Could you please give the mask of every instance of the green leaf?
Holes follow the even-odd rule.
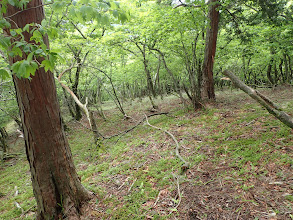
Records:
[[[48,23],[46,19],[43,19],[41,23],[41,26],[45,27],[45,25],[46,27]]]
[[[117,18],[119,16],[119,12],[117,10],[113,10],[112,12],[113,16]]]
[[[8,37],[1,37],[0,40],[0,47],[1,45],[4,49],[8,49],[9,46],[10,48],[11,43],[10,39],[12,38]]]
[[[10,28],[11,26],[11,24],[7,21],[5,19],[1,19],[0,22],[0,28],[4,29],[5,28]]]
[[[8,79],[10,76],[9,72],[8,71],[4,69],[0,69],[0,78],[2,78],[2,80]]]
[[[31,52],[31,45],[28,44],[24,46],[23,51],[23,52],[27,53]]]
[[[12,56],[18,56],[22,57],[23,55],[23,54],[20,48],[18,47],[13,47],[11,51],[12,51],[14,55]]]
[[[43,60],[41,64],[41,67],[45,67],[44,68],[46,72],[49,70],[53,71],[54,69],[54,64],[49,60]]]
[[[24,28],[23,27],[23,31],[29,32],[29,27],[30,29],[31,24],[26,24]]]
[[[31,62],[34,54],[32,51],[28,56],[27,59],[28,62]]]
[[[15,28],[16,33],[20,35],[21,34],[23,30],[20,28],[16,29]]]
[[[56,12],[61,12],[65,6],[66,2],[65,3],[63,2],[56,2],[52,5],[52,9]]]
[[[119,7],[119,2],[113,1],[115,2],[110,2],[111,8],[114,9],[118,9]]]
[[[15,6],[15,1],[13,0],[8,0],[8,3],[13,6]]]
[[[35,51],[33,52],[38,55],[39,54],[43,53],[43,50],[42,49],[38,49]]]
[[[18,42],[14,42],[15,46],[16,47],[20,47],[26,45],[26,42],[20,41],[16,41]]]
[[[43,37],[39,30],[36,30],[33,32],[33,36],[29,39],[32,40],[33,40],[38,43],[42,41]]]
[[[17,34],[15,30],[11,30],[10,32],[11,36],[15,37]]]

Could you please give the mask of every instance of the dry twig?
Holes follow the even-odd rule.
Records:
[[[130,192],[133,186],[137,179],[137,177],[133,182],[129,189],[128,188],[128,192]]]
[[[170,132],[158,127],[154,126],[150,124],[146,115],[145,116],[145,117],[147,125],[158,130],[160,130],[164,132],[170,136],[173,140],[175,142],[176,146],[175,152],[177,157],[184,163],[181,168],[182,168],[182,171],[186,171],[189,167],[189,163],[183,159],[181,155],[179,153],[180,146],[178,142],[174,136],[174,135],[170,133]]]
[[[172,210],[171,211],[169,214],[170,215],[175,209],[176,211],[179,206],[181,202],[182,198],[182,196],[180,190],[179,181],[177,176],[173,175],[175,181],[175,177],[176,179],[177,188],[179,200],[175,208]]]

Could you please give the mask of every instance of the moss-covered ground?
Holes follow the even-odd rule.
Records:
[[[216,102],[207,104],[204,110],[195,111],[180,104],[178,98],[172,96],[156,100],[161,112],[169,112],[165,114],[149,117],[149,123],[172,133],[179,143],[181,156],[190,163],[190,168],[182,173],[182,162],[175,155],[175,145],[171,137],[165,133],[142,123],[130,131],[114,137],[110,137],[134,126],[147,115],[154,114],[148,111],[149,104],[147,99],[124,103],[125,109],[131,119],[125,120],[112,103],[105,103],[106,121],[96,115],[100,132],[106,137],[99,148],[93,144],[92,136],[85,119],[79,123],[71,121],[67,123],[70,129],[67,133],[78,173],[83,184],[97,195],[83,207],[83,219],[293,219],[293,131],[281,123],[255,102],[240,91],[234,90],[218,93]],[[0,219],[34,219],[36,207],[30,180],[29,166],[26,160],[23,141],[17,138],[11,128],[9,142],[9,153],[13,156],[0,164]],[[275,90],[262,90],[266,94],[293,116],[293,87],[283,87]]]

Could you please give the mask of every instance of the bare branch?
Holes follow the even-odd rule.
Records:
[[[189,4],[188,4],[183,3],[179,4],[172,8],[175,9],[181,7],[189,7],[196,8],[200,8],[203,6],[199,5]]]
[[[175,152],[177,157],[184,163],[181,168],[182,168],[182,171],[186,171],[189,167],[189,163],[184,160],[181,156],[179,152],[179,150],[180,146],[178,142],[174,136],[174,135],[170,133],[170,132],[158,127],[154,126],[150,124],[146,115],[145,116],[147,125],[158,130],[160,130],[164,132],[170,136],[173,140],[175,142],[176,146]]]
[[[33,7],[29,7],[31,8],[24,9],[15,13],[11,15],[3,17],[6,19],[6,18],[10,18],[20,13],[30,10],[42,7],[48,5],[53,4],[53,2],[49,3],[48,3],[40,5]]]

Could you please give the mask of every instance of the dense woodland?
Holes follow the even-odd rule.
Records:
[[[188,0],[120,0],[1,0],[0,5],[0,175],[0,219],[293,219],[293,147],[293,0],[218,1]]]

